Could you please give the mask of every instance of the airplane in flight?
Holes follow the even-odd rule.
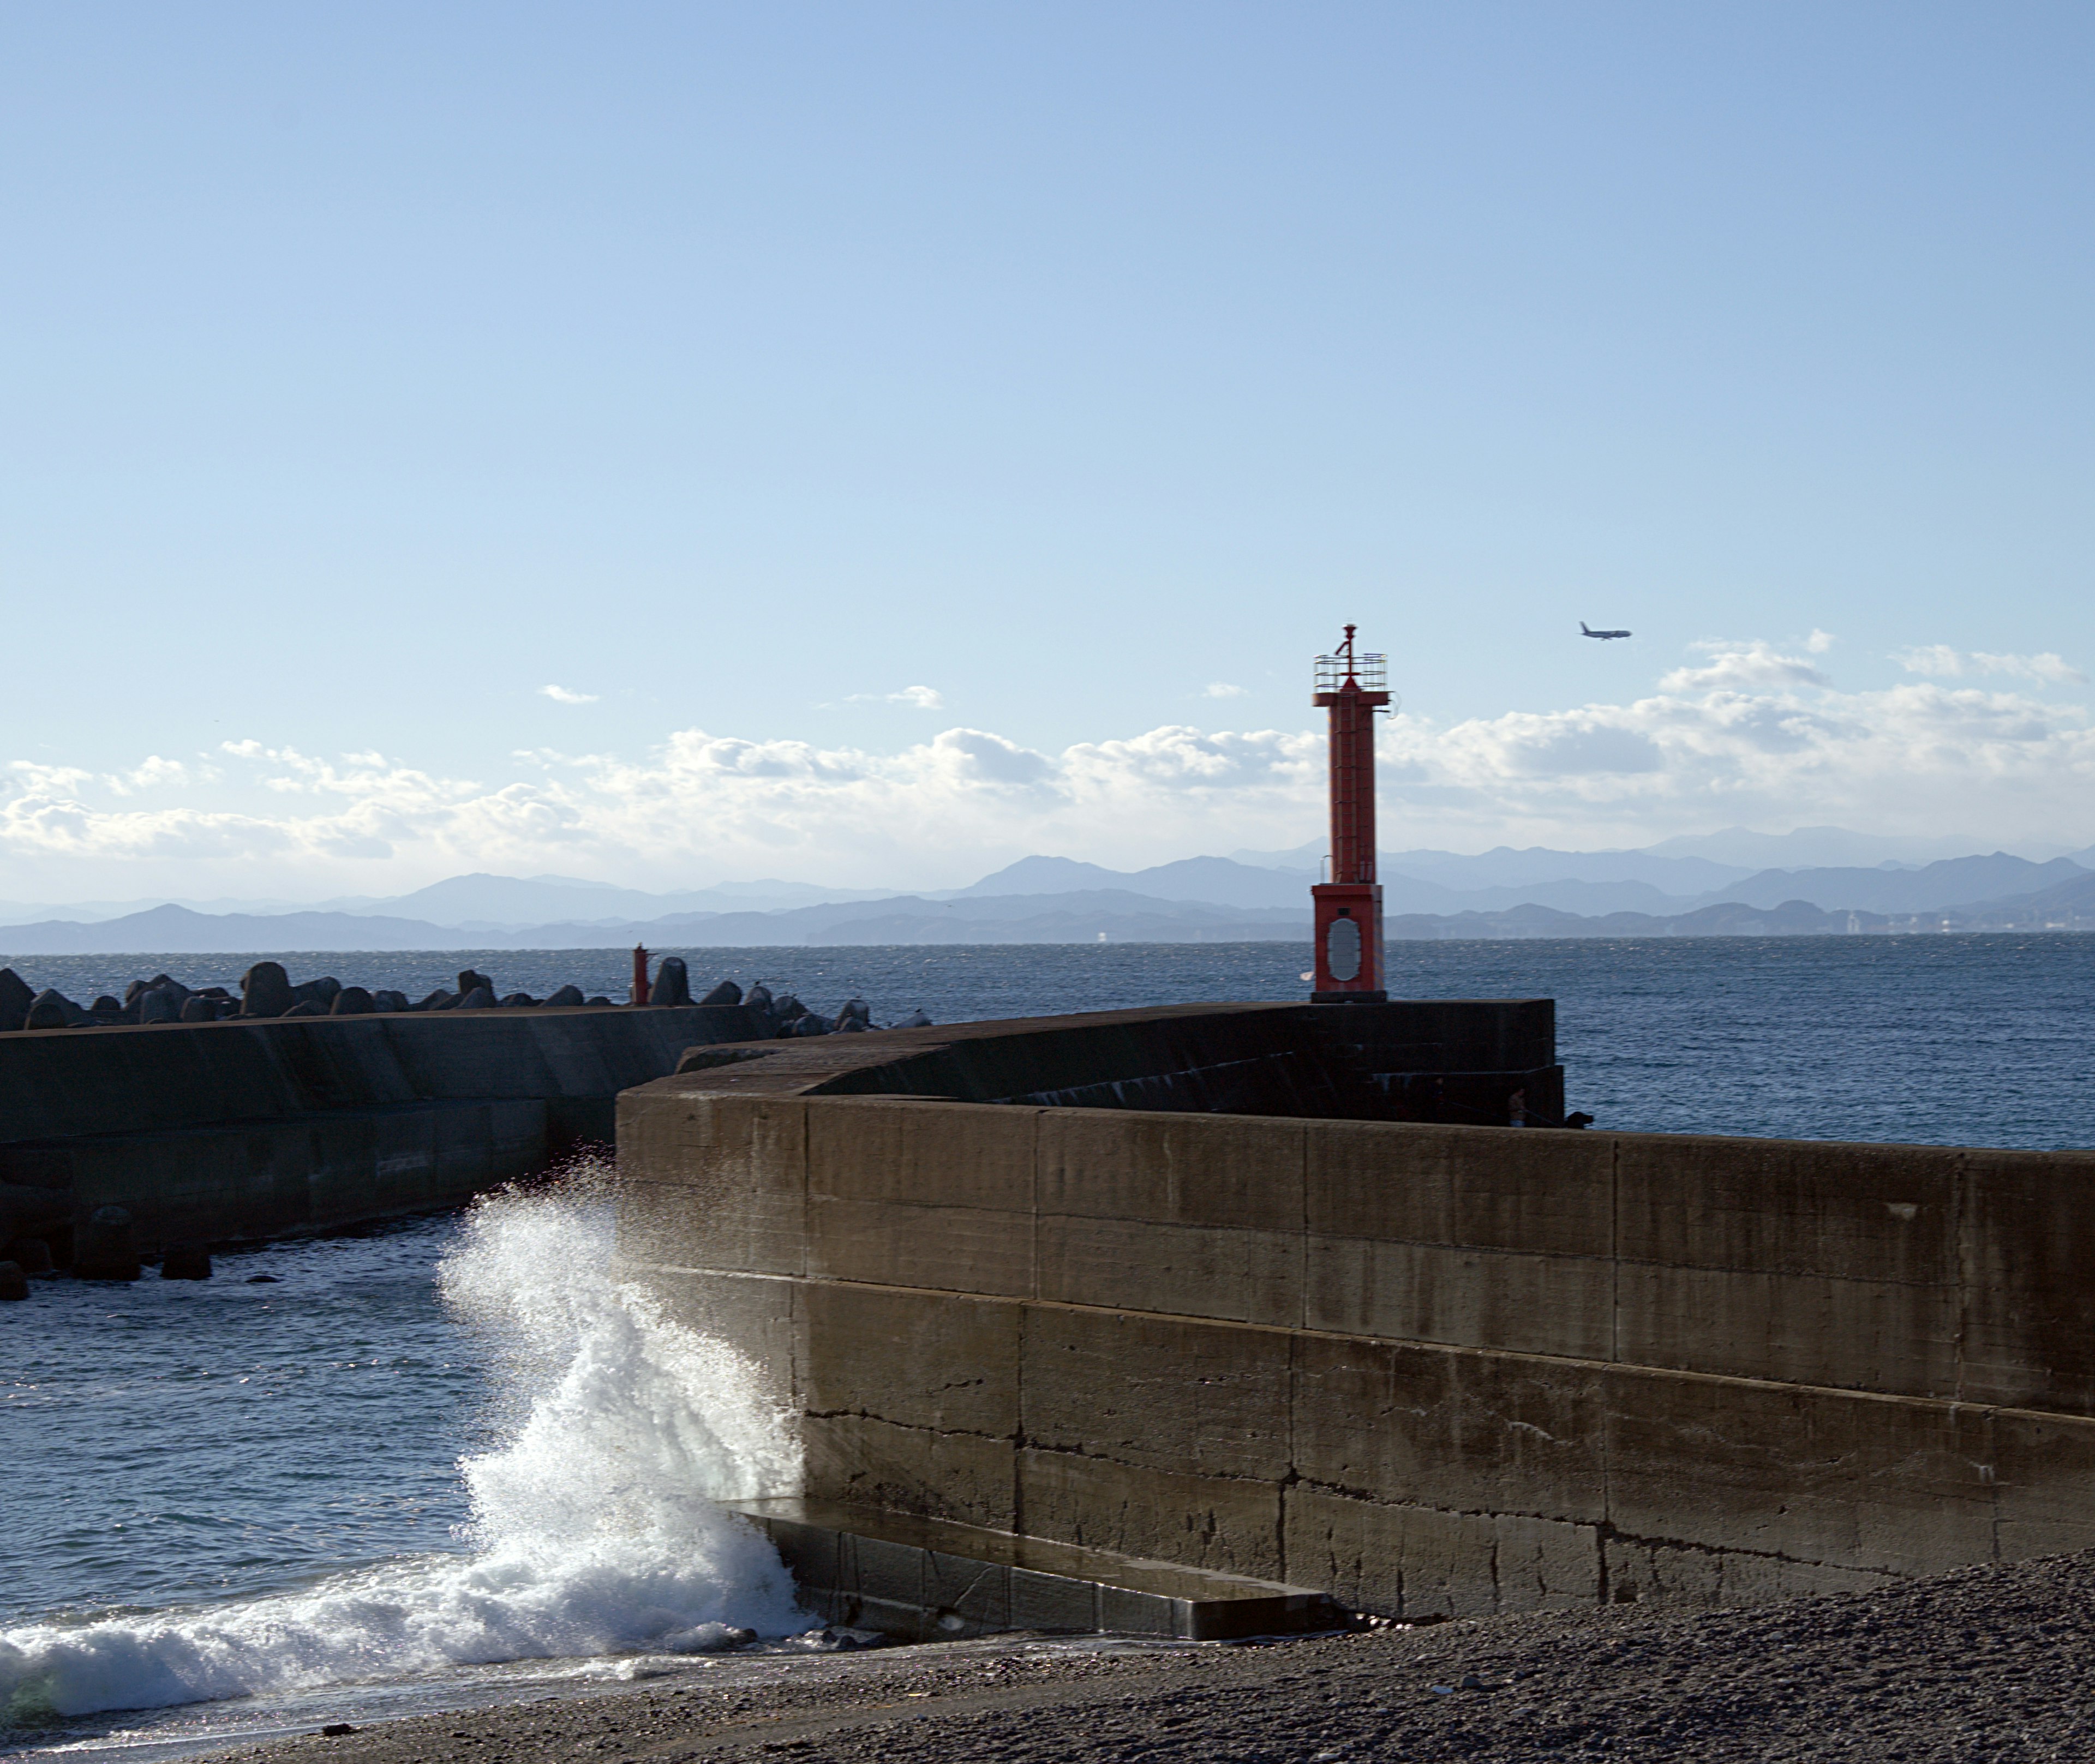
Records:
[[[1632,636],[1632,633],[1627,629],[1593,630],[1588,628],[1582,620],[1580,625],[1582,635],[1598,640],[1608,640],[1627,638]]]

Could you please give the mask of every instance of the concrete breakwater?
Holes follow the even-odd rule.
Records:
[[[805,1460],[797,1496],[1324,1592],[1352,1607],[1410,1618],[1607,1602],[1732,1605],[2095,1545],[2095,1155],[1551,1130],[1420,1118],[1421,1078],[1500,1048],[1481,1094],[1542,1088],[1519,1006],[1387,1005],[1113,1013],[774,1050],[705,1048],[621,1100],[622,1253],[679,1317],[741,1345],[799,1422]]]
[[[647,1007],[618,1006],[567,986],[544,1000],[497,994],[491,978],[473,969],[419,1002],[324,978],[294,984],[273,960],[250,966],[236,996],[229,987],[189,988],[161,974],[84,1010],[0,969],[0,1300],[24,1294],[28,1277],[68,1269],[102,1278],[133,1278],[141,1259],[168,1255],[162,1271],[173,1278],[209,1268],[203,1245],[320,1230],[455,1204],[484,1188],[545,1168],[584,1143],[613,1141],[616,1092],[669,1073],[694,1044],[853,1035],[876,1030],[869,1006],[856,997],[824,1017],[790,996],[725,979],[695,1004],[682,960],[661,958]]]
[[[127,1253],[150,1258],[169,1247],[291,1235],[453,1204],[486,1187],[544,1168],[584,1143],[612,1141],[616,1092],[669,1073],[690,1045],[764,1035],[765,1020],[743,1007],[690,1005],[268,1017],[0,1035],[0,1258],[32,1270],[71,1265],[76,1243],[100,1209],[120,1208],[128,1221]]]

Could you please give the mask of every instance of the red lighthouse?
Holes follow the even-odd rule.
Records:
[[[1382,891],[1376,878],[1377,848],[1374,763],[1374,715],[1389,703],[1385,655],[1355,651],[1354,626],[1348,624],[1337,653],[1317,658],[1314,703],[1329,709],[1331,870],[1328,880],[1313,887],[1315,946],[1313,999],[1318,1002],[1382,1002],[1385,998]]]

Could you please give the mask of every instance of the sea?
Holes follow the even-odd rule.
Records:
[[[441,1215],[220,1254],[209,1283],[37,1281],[29,1302],[0,1305],[0,1756],[160,1760],[343,1722],[603,1691],[645,1679],[704,1675],[709,1683],[805,1668],[835,1644],[812,1630],[773,1553],[715,1505],[791,1476],[792,1433],[731,1347],[689,1335],[616,1280],[600,1172],[585,1165],[562,1182]],[[1391,991],[1412,998],[1553,997],[1569,1103],[1608,1129],[2050,1148],[2095,1147],[2095,935],[2052,934],[1397,943],[1390,949]],[[920,1009],[945,1022],[1196,1001],[1303,998],[1307,948],[1258,943],[682,950],[695,987],[760,979],[824,1012],[860,995],[883,1022]],[[470,966],[540,997],[565,982],[623,998],[628,952],[460,950],[407,955],[267,952],[293,973],[423,994]],[[192,986],[232,983],[256,956],[18,958],[17,972],[82,1001],[163,970]]]

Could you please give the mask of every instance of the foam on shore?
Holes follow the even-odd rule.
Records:
[[[340,1573],[297,1591],[73,1625],[38,1623],[0,1633],[0,1723],[209,1701],[342,1682],[382,1680],[468,1664],[715,1647],[738,1627],[775,1636],[805,1627],[789,1576],[769,1543],[715,1502],[792,1487],[798,1461],[786,1418],[763,1395],[755,1369],[730,1348],[674,1324],[646,1294],[612,1278],[610,1209],[581,1182],[556,1191],[491,1196],[474,1206],[440,1271],[445,1300],[465,1322],[494,1332],[503,1348],[495,1399],[507,1424],[496,1448],[461,1462],[473,1514],[459,1552],[401,1559]]]

